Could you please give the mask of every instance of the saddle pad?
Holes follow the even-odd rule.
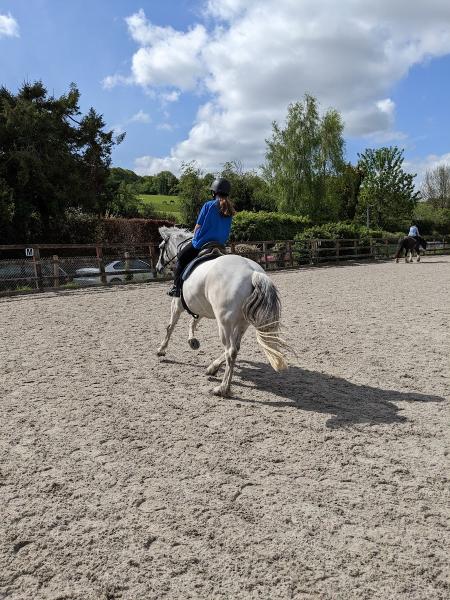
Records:
[[[198,265],[202,263],[210,260],[215,259],[223,255],[222,253],[214,252],[214,251],[209,253],[202,256],[197,257],[186,266],[182,273],[181,278],[183,282],[186,281]]]

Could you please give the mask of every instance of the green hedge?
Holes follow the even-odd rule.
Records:
[[[253,241],[276,240],[285,240],[294,239],[295,235],[301,232],[307,227],[311,225],[310,219],[306,217],[289,215],[281,213],[240,211],[234,216],[230,240],[235,241]]]
[[[342,239],[359,239],[376,238],[399,237],[407,233],[393,233],[377,229],[370,229],[364,226],[358,224],[346,222],[336,222],[321,225],[317,225],[306,229],[295,236],[295,241],[304,241],[310,239],[327,239],[331,240]]]
[[[430,204],[423,202],[419,202],[416,207],[414,213],[414,218],[421,234],[421,235],[436,236],[450,235],[450,209],[440,208],[435,208]]]
[[[121,244],[129,245],[143,243],[158,243],[160,239],[158,229],[161,225],[173,226],[173,222],[162,219],[151,219],[137,218],[133,219],[121,218],[100,218],[96,215],[86,214],[76,210],[71,210],[66,213],[64,221],[52,227],[49,235],[51,239],[40,239],[39,235],[36,239],[26,241],[39,243],[82,244]]]

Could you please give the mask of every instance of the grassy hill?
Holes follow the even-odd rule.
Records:
[[[158,216],[162,217],[168,215],[174,216],[177,222],[181,222],[180,200],[178,196],[159,195],[139,194],[138,197],[141,201],[143,205],[150,205]]]

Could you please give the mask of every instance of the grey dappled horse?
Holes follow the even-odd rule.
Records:
[[[249,325],[253,325],[256,330],[256,338],[266,355],[272,367],[278,372],[288,367],[283,351],[288,347],[280,335],[280,317],[281,307],[277,289],[260,265],[251,260],[241,256],[228,254],[198,265],[183,285],[183,295],[188,308],[200,317],[190,322],[188,342],[191,348],[198,349],[200,344],[194,335],[199,318],[216,319],[224,352],[207,367],[206,375],[215,375],[225,362],[225,371],[221,384],[213,389],[214,394],[225,397],[229,394],[232,375],[242,337]],[[192,232],[175,227],[160,227],[159,231],[163,240],[160,245],[160,254],[156,268],[159,273],[176,258],[179,246],[192,237]],[[165,338],[157,352],[158,356],[164,356],[172,333],[179,318],[184,309],[180,298],[173,298],[171,305],[171,317]]]

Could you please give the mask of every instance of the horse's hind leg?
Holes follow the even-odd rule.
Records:
[[[192,319],[189,326],[189,333],[188,342],[191,349],[196,350],[200,347],[200,343],[196,337],[195,339],[195,331],[198,324],[200,320],[200,318],[194,319],[193,317]]]
[[[173,298],[171,305],[171,318],[166,330],[166,335],[164,340],[157,352],[157,356],[165,356],[167,346],[173,331],[178,321],[181,314],[184,310],[180,298]]]
[[[225,349],[224,355],[212,363],[208,369],[214,365],[218,364],[217,371],[224,357],[225,361],[225,372],[221,384],[213,389],[214,394],[225,397],[229,395],[232,376],[237,355],[239,350],[242,337],[248,325],[243,323],[234,326],[229,323],[220,323],[219,326],[220,337]],[[213,374],[211,371],[209,374]]]

